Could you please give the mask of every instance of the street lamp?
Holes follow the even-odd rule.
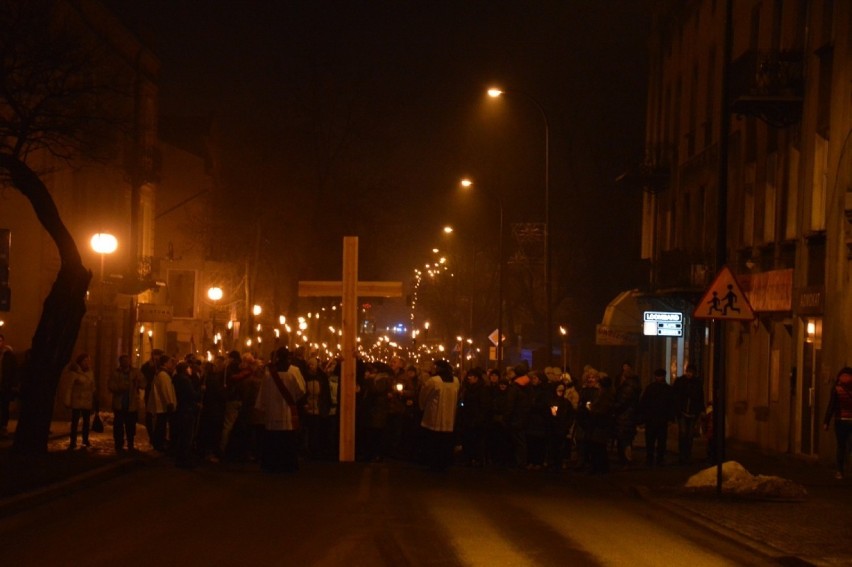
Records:
[[[104,270],[105,260],[105,256],[112,253],[117,249],[118,243],[116,237],[111,234],[101,232],[93,235],[90,241],[91,246],[94,251],[100,255],[100,275],[96,325],[95,365],[96,371],[96,405],[99,406],[100,390],[100,386],[103,382],[102,379],[102,362],[103,358],[101,354],[103,335],[103,316],[105,285]]]
[[[547,333],[546,331],[547,357],[546,364],[549,364],[552,356],[552,309],[551,262],[549,188],[549,121],[543,106],[532,96],[522,91],[512,90],[503,90],[496,88],[490,88],[487,92],[490,97],[495,98],[505,95],[517,95],[531,102],[538,110],[543,120],[545,139],[544,187],[545,193],[545,218],[544,241],[545,281],[546,321]]]
[[[504,251],[503,247],[504,217],[504,211],[503,202],[499,195],[485,192],[485,194],[493,199],[496,203],[499,210],[498,243],[498,314],[496,354],[497,370],[502,376],[503,348],[503,304],[504,282]],[[460,184],[465,188],[469,188],[474,185],[473,181],[468,178],[464,178]]]
[[[208,298],[213,301],[217,302],[222,299],[223,295],[223,291],[221,288],[213,286],[215,287],[210,287],[207,291]]]
[[[559,331],[562,338],[562,367],[563,373],[567,371],[567,328],[561,324],[559,327]]]
[[[105,256],[114,252],[117,248],[118,243],[116,237],[108,233],[96,233],[91,238],[90,243],[93,250],[100,255],[100,281],[103,285],[104,279],[104,266]]]
[[[213,286],[207,289],[207,297],[213,302],[212,315],[212,332],[214,347],[221,347],[217,344],[216,333],[216,319],[218,303],[223,297],[223,290],[217,286]]]

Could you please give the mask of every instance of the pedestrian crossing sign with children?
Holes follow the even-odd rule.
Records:
[[[755,320],[755,314],[746,296],[729,267],[724,266],[715,279],[694,310],[693,317],[697,319],[712,319],[750,321]]]

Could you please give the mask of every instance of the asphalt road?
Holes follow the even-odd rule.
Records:
[[[0,520],[0,555],[5,565],[348,565],[422,565],[435,566],[572,565],[679,566],[766,565],[766,560],[709,532],[698,529],[656,509],[613,484],[608,477],[455,468],[442,475],[399,463],[363,465],[359,464],[307,463],[295,476],[272,476],[260,473],[254,466],[204,465],[191,471],[174,468],[163,458],[127,474],[73,492]]]

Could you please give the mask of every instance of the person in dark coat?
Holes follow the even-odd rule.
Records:
[[[469,466],[482,466],[485,458],[485,431],[490,419],[490,398],[488,389],[483,380],[483,371],[479,368],[474,368],[467,372],[464,385],[460,391],[459,426],[461,431],[463,452],[465,463]]]
[[[0,333],[0,437],[4,437],[8,434],[7,429],[10,417],[10,404],[18,394],[20,385],[17,360],[11,347],[5,341],[4,335]]]
[[[844,367],[838,373],[831,392],[822,427],[827,431],[832,420],[834,419],[836,440],[836,458],[837,470],[835,474],[835,479],[842,480],[845,472],[845,463],[848,450],[848,440],[852,431],[852,368]]]
[[[599,381],[600,391],[596,399],[589,403],[589,430],[587,434],[588,449],[590,457],[592,474],[602,474],[609,471],[609,464],[607,452],[607,444],[612,435],[614,424],[613,411],[615,398],[611,378],[605,374],[600,374]]]
[[[524,469],[528,463],[527,454],[526,428],[532,406],[532,395],[530,386],[531,378],[527,375],[529,366],[523,361],[517,365],[514,370],[515,375],[511,382],[508,392],[506,423],[511,438],[514,455],[515,467]]]
[[[565,468],[565,458],[570,455],[569,436],[574,420],[575,411],[572,404],[565,396],[566,386],[561,382],[549,384],[550,396],[547,428],[548,442],[548,452],[547,463],[552,470],[557,471]]]
[[[488,462],[500,466],[510,466],[513,461],[511,439],[507,425],[507,421],[509,408],[508,403],[509,380],[501,377],[495,386],[490,388],[490,404],[491,410],[487,434],[487,440]]]
[[[303,374],[307,392],[302,410],[304,419],[302,424],[308,455],[314,459],[323,458],[330,458],[334,453],[334,448],[327,445],[329,435],[327,431],[331,424],[330,415],[332,403],[329,377],[321,367],[317,357],[311,357],[307,362],[307,372]]]
[[[532,470],[541,470],[545,464],[547,448],[548,419],[550,414],[550,391],[538,372],[530,372],[530,410],[526,425],[527,461],[528,459],[527,469]]]
[[[386,364],[377,362],[368,365],[366,370],[364,386],[365,390],[366,430],[365,457],[367,461],[379,462],[383,461],[386,451],[386,430],[388,419],[391,368]]]
[[[420,422],[422,415],[419,407],[420,377],[420,372],[416,366],[408,365],[402,378],[403,389],[399,393],[400,400],[404,407],[401,430],[401,438],[397,454],[404,460],[413,460],[417,457],[418,442],[420,430]]]
[[[668,424],[675,420],[675,409],[673,388],[666,381],[666,370],[657,368],[654,373],[654,381],[643,390],[638,409],[638,421],[645,424],[646,460],[648,467],[663,466],[667,447]]]
[[[679,449],[679,463],[684,464],[691,462],[693,442],[697,423],[705,410],[705,403],[703,383],[701,379],[695,375],[695,370],[693,364],[687,364],[684,375],[678,377],[673,384],[677,414]]]
[[[578,398],[578,405],[575,426],[574,439],[577,446],[578,458],[577,469],[580,470],[591,467],[591,458],[589,438],[592,427],[590,410],[592,403],[600,396],[599,372],[588,365],[584,370]]]
[[[615,420],[615,430],[618,453],[619,466],[626,466],[632,459],[632,446],[636,431],[636,414],[640,399],[642,387],[638,377],[633,371],[631,365],[625,364],[621,379],[615,393],[613,412]]]
[[[203,369],[204,386],[201,413],[199,423],[199,432],[197,440],[197,450],[201,457],[206,459],[217,454],[220,442],[225,412],[224,373],[226,364],[224,356],[218,354],[212,363],[207,363]]]
[[[177,405],[172,422],[174,426],[175,448],[175,463],[177,467],[188,468],[193,467],[192,450],[192,445],[197,414],[202,397],[200,392],[193,381],[189,364],[183,361],[178,363],[172,381],[177,401]]]

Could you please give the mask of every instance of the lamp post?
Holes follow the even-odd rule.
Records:
[[[250,339],[252,333],[256,333],[257,341],[258,344],[262,342],[260,339],[260,325],[255,325],[256,318],[260,316],[263,311],[262,306],[258,304],[254,304],[251,311],[252,315],[247,335]],[[251,343],[246,346],[251,346]]]
[[[142,364],[142,359],[144,348],[144,344],[145,328],[144,324],[140,325],[138,334],[139,342],[137,359],[137,363],[140,367]]]
[[[503,348],[503,305],[504,283],[504,252],[503,245],[504,223],[504,209],[503,202],[499,195],[488,193],[484,194],[492,198],[497,205],[499,210],[498,237],[498,311],[496,355],[497,369],[502,376]],[[460,183],[462,187],[468,189],[474,186],[474,182],[468,178],[464,178]]]
[[[560,324],[559,331],[562,338],[562,369],[563,373],[567,371],[568,366],[567,362],[568,358],[567,347],[567,328]]]
[[[220,346],[217,342],[216,327],[216,319],[218,303],[223,298],[223,290],[217,286],[211,286],[207,291],[208,298],[213,302],[212,315],[212,332],[214,348],[220,353]]]
[[[99,289],[97,310],[96,327],[95,365],[96,373],[96,396],[95,403],[99,408],[100,389],[102,374],[102,364],[103,318],[104,299],[105,287],[104,269],[105,263],[105,256],[114,252],[117,248],[118,243],[116,237],[111,234],[101,232],[93,235],[90,241],[93,251],[100,255]]]
[[[544,125],[545,143],[544,183],[545,199],[544,259],[545,267],[545,283],[546,321],[547,332],[545,336],[547,348],[547,359],[544,363],[549,364],[552,356],[553,339],[552,328],[552,305],[551,266],[550,226],[549,187],[549,120],[543,107],[534,97],[523,91],[511,90],[503,90],[496,88],[490,88],[487,92],[490,97],[495,98],[505,95],[517,95],[531,102],[538,110],[543,120]]]

